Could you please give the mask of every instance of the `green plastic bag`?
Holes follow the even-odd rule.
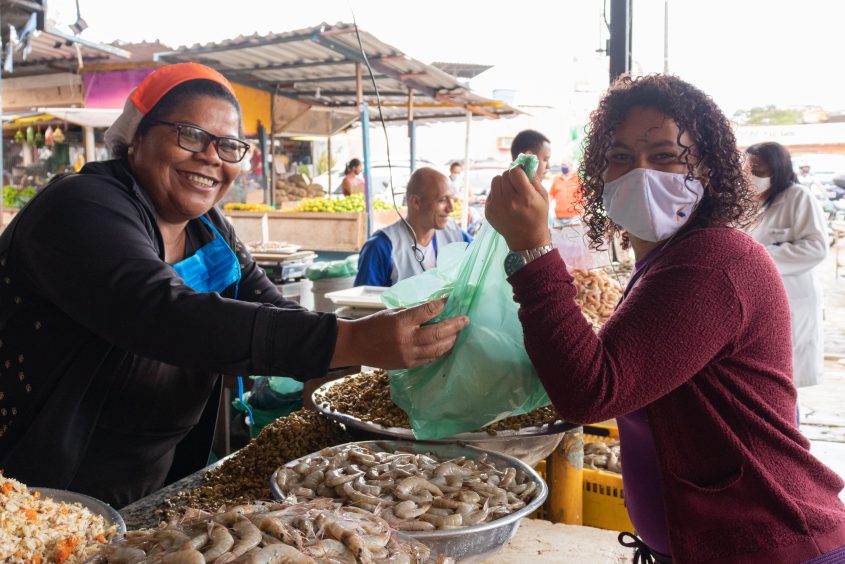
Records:
[[[391,393],[393,401],[408,414],[415,435],[419,440],[437,439],[475,430],[506,417],[529,412],[549,404],[549,399],[525,350],[522,328],[517,316],[518,309],[504,271],[503,261],[509,251],[503,237],[486,222],[457,265],[440,261],[437,268],[400,282],[382,295],[383,302],[390,307],[409,306],[449,294],[447,305],[435,321],[460,315],[467,315],[471,323],[459,334],[452,352],[432,363],[411,369],[391,371]],[[435,281],[441,282],[435,290]]]
[[[317,280],[335,278],[342,278],[356,276],[359,254],[354,254],[343,260],[315,263],[307,267],[305,274],[306,278],[313,281]]]

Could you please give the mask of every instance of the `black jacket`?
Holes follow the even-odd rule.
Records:
[[[72,481],[108,395],[113,373],[129,353],[183,367],[223,374],[293,375],[301,380],[326,374],[338,334],[334,315],[313,313],[285,300],[236,237],[229,222],[214,208],[207,215],[236,252],[243,266],[237,301],[230,286],[220,295],[193,292],[164,260],[164,247],[150,200],[121,160],[87,164],[80,173],[51,183],[21,210],[0,237],[0,464],[6,475],[33,485],[64,488]],[[216,408],[216,402],[210,401],[207,411]]]

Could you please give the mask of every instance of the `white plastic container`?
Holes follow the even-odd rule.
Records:
[[[331,300],[324,297],[328,293],[353,287],[355,277],[351,277],[332,278],[328,278],[312,281],[312,289],[314,300],[313,311],[333,313],[337,306]]]

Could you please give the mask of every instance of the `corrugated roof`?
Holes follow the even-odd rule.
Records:
[[[82,65],[103,63],[128,60],[130,56],[129,52],[118,47],[97,43],[52,28],[45,31],[35,31],[31,43],[31,50],[25,61],[20,53],[16,53],[14,57],[14,70],[11,76],[27,76],[64,71],[75,72],[79,70],[81,58]]]
[[[377,117],[375,92],[352,24],[340,23],[333,25],[324,23],[314,27],[282,33],[263,35],[242,36],[216,43],[199,44],[156,55],[156,59],[172,63],[189,61],[200,62],[217,69],[233,81],[263,89],[310,104],[336,108],[356,108],[356,63],[362,63],[364,100],[371,106],[373,119]],[[495,118],[520,112],[502,102],[484,98],[472,92],[454,77],[435,67],[412,58],[396,48],[359,29],[360,40],[375,77],[381,99],[385,120],[407,120],[408,92],[414,90],[414,119],[448,119],[463,118],[467,108],[476,116]]]

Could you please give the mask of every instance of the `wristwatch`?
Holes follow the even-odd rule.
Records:
[[[552,251],[554,247],[552,243],[536,248],[520,251],[512,251],[507,254],[504,261],[504,268],[507,276],[510,276],[527,264]]]

